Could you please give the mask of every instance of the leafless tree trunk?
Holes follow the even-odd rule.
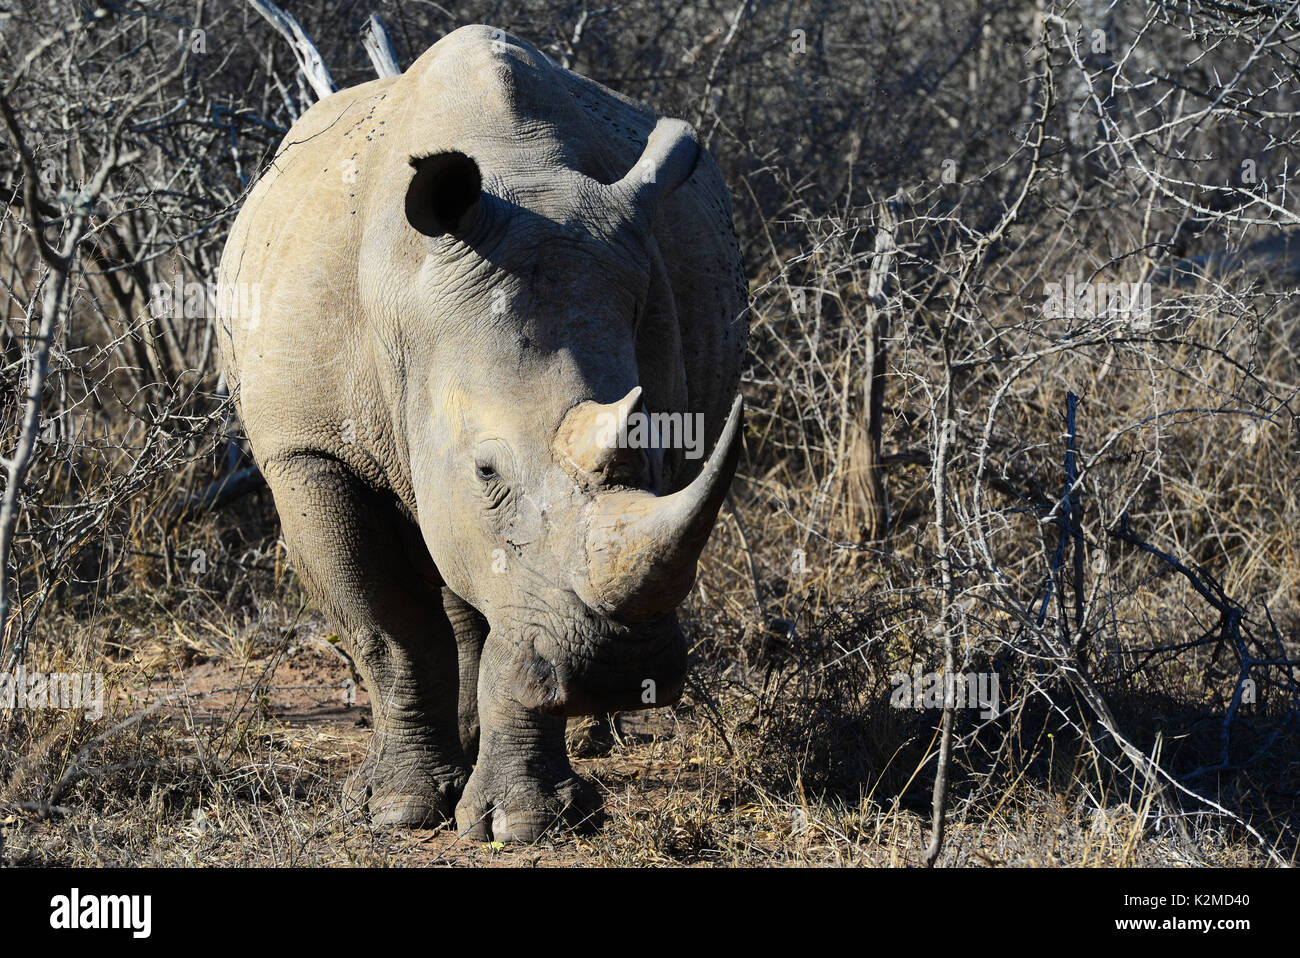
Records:
[[[371,15],[367,20],[362,32],[362,40],[364,48],[378,78],[398,76],[401,72],[394,47],[385,26],[377,16]]]
[[[248,0],[251,6],[266,19],[289,44],[302,73],[318,100],[323,99],[336,91],[337,87],[317,47],[295,19],[270,0]]]
[[[856,471],[864,510],[862,536],[867,541],[881,540],[887,534],[889,520],[888,501],[882,465],[882,437],[887,363],[886,342],[889,336],[890,318],[887,308],[889,284],[894,266],[896,245],[903,195],[899,194],[881,205],[877,232],[868,280],[866,300],[865,333],[867,356],[860,382],[866,436],[853,467]]]

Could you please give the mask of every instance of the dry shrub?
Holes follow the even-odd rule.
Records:
[[[672,729],[588,769],[611,784],[607,831],[575,847],[592,862],[916,863],[936,773],[937,712],[891,706],[895,676],[917,668],[996,672],[1002,689],[998,718],[954,712],[951,831],[942,862],[995,864],[1249,862],[1294,858],[1297,589],[1297,256],[1291,252],[1295,115],[1286,101],[1294,28],[1277,9],[1052,2],[995,5],[770,3],[627,4],[595,11],[546,0],[506,14],[494,6],[310,3],[290,5],[342,86],[372,76],[355,31],[372,11],[385,19],[404,65],[451,27],[488,20],[528,38],[562,62],[693,122],[727,174],[751,286],[746,459],[683,617],[693,641],[692,683]],[[284,563],[274,511],[263,492],[209,512],[183,509],[188,497],[243,464],[215,370],[212,315],[157,314],[154,285],[209,282],[241,195],[311,96],[288,50],[246,4],[190,4],[121,4],[100,20],[25,10],[0,36],[0,70],[48,202],[51,239],[67,224],[87,175],[111,152],[114,118],[190,47],[189,67],[136,104],[118,144],[131,153],[107,180],[69,273],[42,398],[49,436],[37,445],[14,529],[5,651],[24,644],[29,668],[104,669],[115,703],[108,716],[9,713],[0,718],[0,804],[19,819],[22,862],[68,862],[497,860],[493,852],[374,834],[338,797],[353,747],[275,718],[266,666],[325,636]],[[14,451],[46,269],[33,250],[21,189],[29,174],[6,149],[0,162],[1,375],[0,456]],[[237,670],[240,707],[212,722],[172,707],[142,717],[143,688],[209,664]],[[1149,283],[1150,314],[1046,315],[1047,284]],[[676,767],[686,778],[618,779],[623,760]]]

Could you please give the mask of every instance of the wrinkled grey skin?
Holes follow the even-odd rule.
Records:
[[[741,414],[736,392],[745,341],[745,283],[732,228],[729,197],[716,166],[689,130],[549,61],[531,45],[487,27],[473,25],[446,36],[402,74],[339,92],[316,105],[296,124],[235,222],[221,265],[223,356],[249,440],[273,493],[293,563],[355,658],[371,695],[375,732],[368,758],[349,784],[379,824],[426,825],[451,817],[473,838],[531,841],[558,820],[580,821],[600,806],[591,786],[574,774],[564,750],[565,716],[668,705],[681,693],[687,653],[673,610],[691,587],[698,558],[735,467]],[[707,459],[688,459],[678,450],[609,449],[591,439],[598,419],[638,409],[703,414]]]

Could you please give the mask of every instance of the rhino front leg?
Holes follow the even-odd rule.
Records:
[[[445,585],[442,590],[444,609],[455,635],[458,653],[459,671],[458,713],[461,744],[467,761],[472,765],[476,761],[480,735],[477,690],[480,658],[489,629],[487,621],[480,613]],[[567,721],[566,738],[569,753],[578,757],[593,757],[607,755],[615,745],[618,732],[617,716],[612,712],[593,716],[574,716]]]
[[[289,462],[269,462],[264,469],[276,500],[291,558],[313,599],[331,620],[357,664],[370,697],[375,729],[366,756],[346,786],[349,797],[364,803],[375,825],[434,826],[449,819],[468,774],[458,732],[456,643],[436,585],[436,573],[419,540],[418,530],[395,508],[335,460],[296,457]]]
[[[555,825],[585,826],[597,824],[601,802],[595,787],[572,771],[567,755],[565,737],[566,719],[520,703],[520,667],[516,648],[493,632],[485,644],[480,667],[478,694],[480,737],[478,760],[456,810],[457,827],[463,836],[475,840],[531,843]]]

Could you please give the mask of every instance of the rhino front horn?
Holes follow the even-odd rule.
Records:
[[[681,119],[661,118],[649,136],[641,156],[625,176],[609,188],[638,212],[647,213],[652,211],[657,202],[685,182],[693,173],[700,154],[700,148],[693,129]]]
[[[409,159],[414,172],[405,197],[405,215],[411,226],[426,236],[435,237],[447,234],[462,236],[469,230],[478,214],[482,182],[478,164],[464,153],[450,151]]]
[[[743,402],[737,395],[714,450],[700,473],[688,487],[665,497],[638,490],[615,491],[598,497],[589,507],[584,535],[586,570],[574,584],[580,599],[593,610],[624,622],[648,621],[670,612],[686,597],[694,583],[697,561],[705,545],[734,474],[739,455]]]

